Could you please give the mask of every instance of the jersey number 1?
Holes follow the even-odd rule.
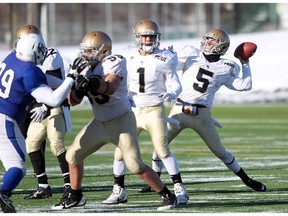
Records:
[[[145,72],[145,68],[140,67],[140,69],[139,67],[137,71],[139,74],[139,92],[144,93],[145,91],[145,81],[144,76]]]

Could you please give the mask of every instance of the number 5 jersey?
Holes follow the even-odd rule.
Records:
[[[177,68],[177,73],[181,81],[182,87],[182,91],[179,96],[180,99],[186,102],[193,104],[200,104],[205,106],[211,108],[213,104],[213,100],[216,93],[220,88],[223,85],[232,90],[241,91],[246,91],[251,90],[252,86],[252,80],[250,68],[249,64],[242,64],[242,77],[239,76],[240,72],[240,66],[234,61],[222,58],[215,62],[209,62],[205,57],[203,53],[198,49],[192,46],[187,46],[182,49],[178,55],[179,62]]]

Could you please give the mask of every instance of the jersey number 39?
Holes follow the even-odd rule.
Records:
[[[14,77],[14,71],[10,69],[5,71],[6,65],[7,64],[3,63],[0,66],[0,97],[4,98],[4,99],[8,98],[10,93],[11,87]]]

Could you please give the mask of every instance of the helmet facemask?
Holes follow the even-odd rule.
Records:
[[[148,53],[152,53],[155,49],[159,48],[160,44],[160,35],[158,34],[150,34],[144,33],[146,34],[136,34],[135,36],[136,40],[136,44],[138,48]],[[143,42],[141,41],[142,37],[148,37],[146,36],[150,36],[150,40],[151,39],[149,43]]]
[[[228,49],[230,45],[230,40],[228,35],[222,30],[217,29],[213,29],[204,35],[200,45],[202,52],[206,55],[224,55]],[[213,46],[209,49],[206,49],[207,44],[210,44],[211,47],[211,45]]]
[[[100,61],[104,58],[99,57],[101,56],[100,54],[103,49],[104,45],[102,43],[102,46],[98,49],[97,49],[90,47],[86,46],[86,44],[85,43],[81,43],[80,46],[80,53],[81,57],[83,57],[88,61]]]
[[[84,58],[88,61],[100,62],[101,61],[107,56],[111,54],[112,44],[112,42],[109,36],[103,32],[91,32],[84,36],[84,37],[81,44],[80,45],[80,56]]]
[[[134,35],[136,40],[136,46],[140,49],[148,53],[152,53],[155,49],[159,48],[160,44],[160,39],[161,33],[160,33],[158,25],[153,21],[151,20],[142,20],[137,24],[133,30]],[[149,43],[141,40],[143,39],[142,38],[149,36],[150,36],[150,41]]]
[[[20,38],[18,41],[16,49],[16,56],[23,61],[28,62],[34,63],[36,65],[42,65],[47,55],[47,49],[44,41],[41,35],[33,34],[27,34]]]

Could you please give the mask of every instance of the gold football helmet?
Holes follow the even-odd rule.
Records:
[[[135,27],[133,30],[134,35],[136,40],[136,44],[138,48],[143,50],[146,52],[152,52],[160,46],[160,38],[161,34],[158,26],[157,23],[149,19],[145,19],[145,20],[140,21]],[[148,43],[150,44],[146,44],[142,42],[141,41],[141,36],[155,36],[155,40],[150,42]]]
[[[224,30],[218,29],[213,29],[204,34],[203,38],[201,42],[201,49],[204,54],[209,55],[224,55],[228,49],[230,45],[230,39],[228,35]],[[217,44],[218,45],[215,45],[210,49],[209,50],[205,49],[208,37],[209,38],[211,38],[215,40]]]
[[[26,24],[19,28],[16,34],[15,48],[16,48],[18,40],[22,37],[28,34],[32,33],[42,36],[42,34],[39,28],[38,28],[34,25],[30,24]]]
[[[88,33],[84,36],[80,45],[80,55],[89,61],[101,61],[107,56],[111,54],[112,46],[112,41],[110,37],[105,33],[101,31],[93,31]]]
[[[17,31],[16,38],[18,39],[22,38],[21,37],[30,33],[33,33],[38,35],[42,35],[42,34],[39,28],[38,28],[34,25],[28,24],[23,26]]]

